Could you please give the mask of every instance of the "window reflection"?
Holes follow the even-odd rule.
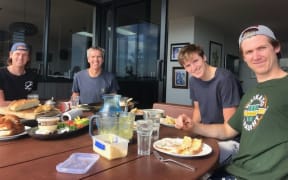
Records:
[[[1,18],[0,25],[0,65],[5,66],[9,54],[10,48],[13,42],[20,41],[25,41],[31,48],[31,58],[30,56],[31,62],[30,67],[36,70],[37,66],[35,52],[42,48],[42,42],[43,21],[45,12],[44,1],[34,0],[18,0],[16,4],[14,1],[5,0],[1,0],[1,5],[0,16],[6,18]]]
[[[51,28],[49,41],[49,54],[52,54],[52,61],[48,62],[49,66],[48,73],[50,77],[56,77],[73,78],[74,73],[78,72],[78,71],[87,67],[86,53],[86,49],[91,46],[92,42],[93,6],[78,1],[64,0],[52,0],[51,7]],[[65,10],[62,8],[65,7]]]
[[[155,78],[156,76],[158,51],[159,33],[159,27],[151,23],[139,23],[141,24],[136,24],[124,26],[117,27],[116,31],[117,33],[117,63],[116,67],[117,67],[116,71],[118,77],[130,78]]]
[[[59,77],[72,78],[74,72],[87,67],[86,50],[92,43],[92,36],[93,12],[94,6],[77,1],[71,0],[51,0],[50,27],[49,39],[49,44],[47,56],[47,65],[49,77]],[[5,18],[0,20],[0,66],[5,66],[8,56],[10,48],[14,41],[25,41],[31,48],[31,62],[30,67],[36,71],[42,76],[44,72],[43,45],[43,34],[45,11],[45,6],[46,0],[17,0],[17,3],[9,0],[1,0],[1,5],[0,16]]]

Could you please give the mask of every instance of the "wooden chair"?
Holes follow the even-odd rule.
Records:
[[[189,105],[185,105],[169,103],[163,103],[157,102],[153,104],[153,109],[161,109],[165,111],[165,115],[172,116],[170,117],[177,118],[180,114],[184,114],[183,113],[191,117],[192,117],[193,111],[193,107]]]

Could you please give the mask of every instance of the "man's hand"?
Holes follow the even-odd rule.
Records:
[[[189,130],[193,128],[193,123],[194,123],[192,119],[185,114],[182,114],[178,116],[175,121],[175,128],[185,130]]]

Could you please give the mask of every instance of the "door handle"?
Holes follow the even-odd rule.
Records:
[[[157,75],[156,79],[159,81],[163,81],[163,79],[164,73],[163,75],[164,71],[164,61],[162,58],[161,60],[157,60]]]

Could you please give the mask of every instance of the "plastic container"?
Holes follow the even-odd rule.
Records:
[[[56,166],[56,170],[59,172],[65,173],[80,174],[84,174],[96,163],[99,158],[99,155],[97,154],[85,153],[74,153],[70,155],[69,158],[64,161],[65,162],[60,163]]]
[[[128,140],[116,135],[112,134],[102,134],[100,135],[92,136],[93,142],[93,150],[97,153],[109,160],[115,159],[118,158],[126,157],[128,152],[128,145],[129,141]]]
[[[54,133],[57,129],[57,125],[60,119],[60,117],[56,116],[46,117],[42,116],[44,117],[38,117],[37,119],[38,127],[38,131],[37,129],[36,134],[47,134]]]

